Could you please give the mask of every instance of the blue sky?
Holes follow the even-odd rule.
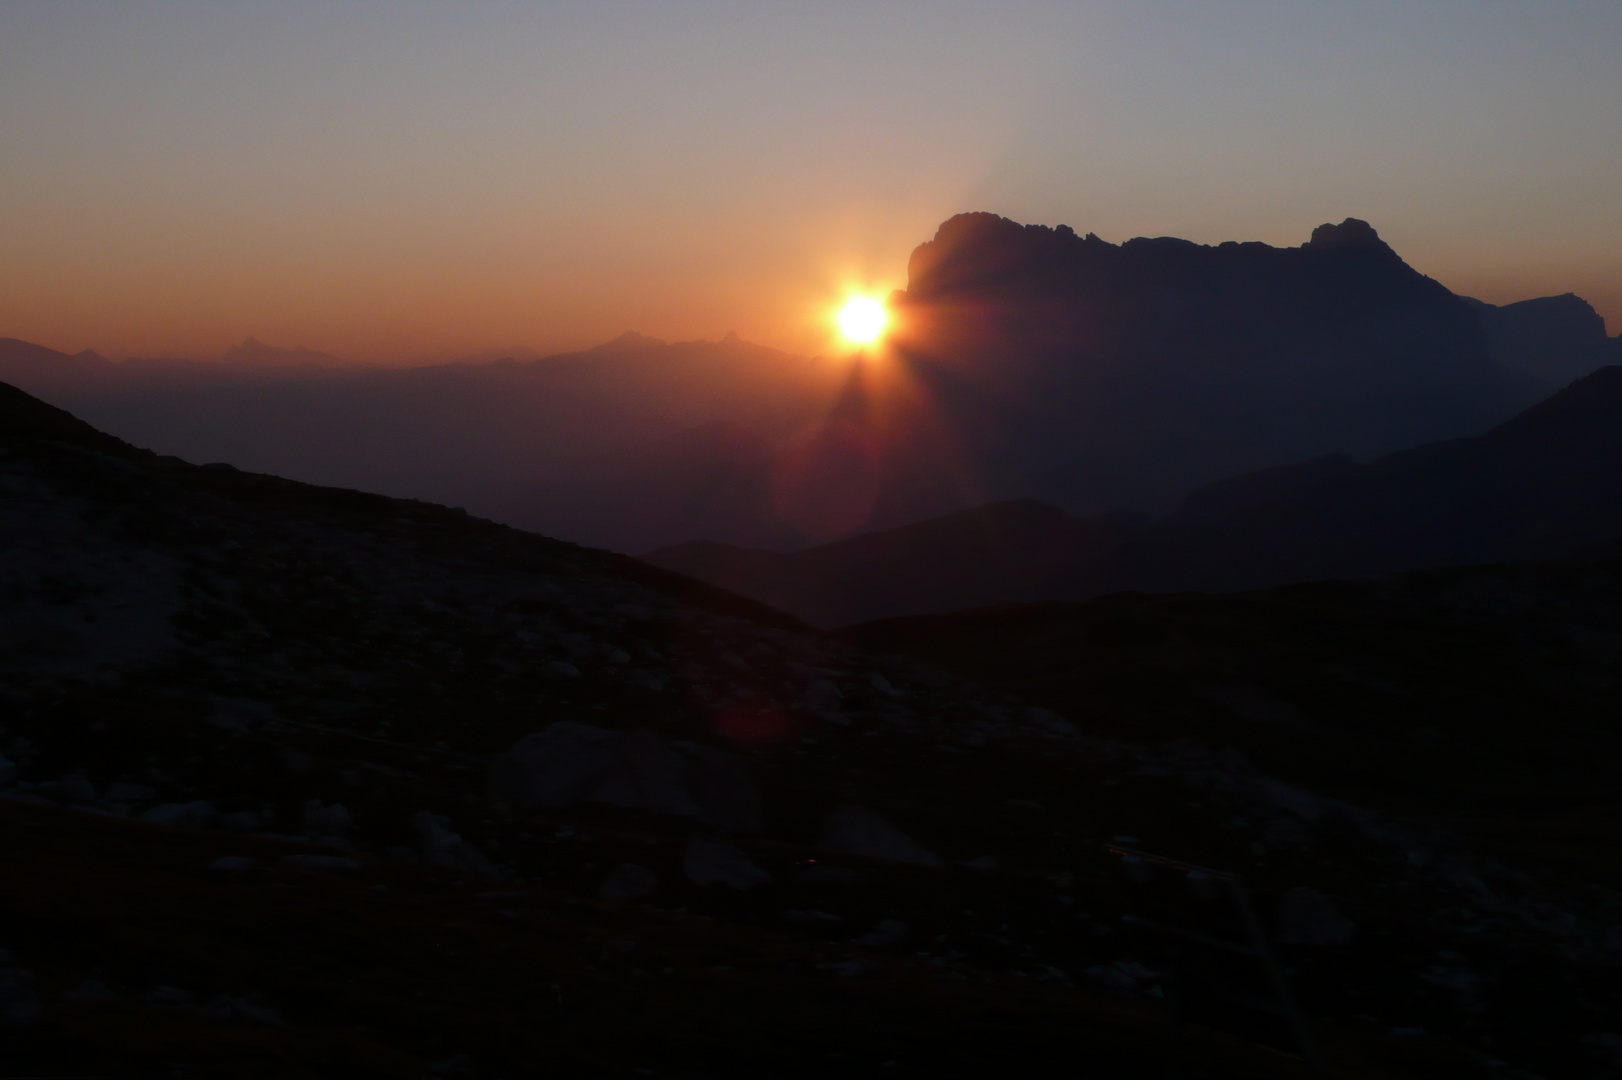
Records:
[[[666,337],[716,337],[726,332],[809,352],[826,342],[828,307],[847,291],[902,286],[907,253],[952,212],[983,209],[1121,240],[1141,234],[1300,243],[1320,221],[1365,217],[1413,264],[1458,291],[1498,301],[1576,290],[1622,325],[1622,4],[1611,2],[798,4],[794,3],[6,3],[0,19],[0,334],[112,354],[212,355],[245,335],[376,359],[418,358],[521,344],[544,349],[587,345],[630,328]]]

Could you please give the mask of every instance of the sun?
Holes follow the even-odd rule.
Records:
[[[872,297],[856,296],[848,300],[839,311],[837,319],[840,331],[847,340],[858,345],[870,344],[878,340],[884,332],[888,323],[889,316],[882,302]]]

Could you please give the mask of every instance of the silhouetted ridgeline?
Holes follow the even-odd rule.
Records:
[[[951,218],[910,259],[908,290],[895,295],[897,352],[855,371],[845,358],[800,357],[728,339],[671,344],[631,333],[594,350],[539,359],[387,370],[358,367],[307,349],[276,349],[249,339],[222,363],[71,357],[17,341],[0,341],[0,376],[131,440],[180,457],[455,504],[508,523],[634,553],[693,539],[784,550],[1005,501],[1035,499],[1086,516],[1122,507],[1164,513],[1195,489],[1230,476],[1339,453],[1360,460],[1485,430],[1573,378],[1622,355],[1588,305],[1569,295],[1498,307],[1466,301],[1412,270],[1361,221],[1321,226],[1301,248],[1137,238],[1119,245],[982,213]]]
[[[654,552],[648,560],[754,597],[823,625],[989,604],[1084,598],[1122,590],[1234,590],[1329,578],[1358,578],[1420,568],[1555,558],[1622,536],[1622,366],[1610,366],[1577,381],[1550,399],[1481,436],[1433,444],[1360,464],[1340,454],[1245,475],[1195,491],[1178,511],[1155,523],[1119,515],[1082,520],[1041,504],[1009,503],[785,554],[693,542]]]
[[[954,217],[912,255],[907,292],[898,296],[903,348],[959,430],[986,433],[970,444],[988,495],[1036,497],[1078,511],[1116,507],[1168,508],[1195,487],[1237,473],[1336,452],[1365,458],[1444,438],[1475,434],[1539,397],[1538,389],[1495,364],[1481,321],[1465,301],[1409,267],[1361,220],[1323,226],[1299,249],[1236,242],[1210,247],[1170,238],[1132,240],[1118,246],[1062,228],[1024,226],[986,213]]]

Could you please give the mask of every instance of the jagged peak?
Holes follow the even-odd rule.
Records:
[[[1388,252],[1393,251],[1379,236],[1376,230],[1365,220],[1349,217],[1339,224],[1325,223],[1314,229],[1310,238],[1302,247],[1317,250],[1375,249]]]
[[[626,352],[666,346],[670,343],[663,339],[642,334],[632,329],[604,343],[586,350],[587,354],[600,354]]]

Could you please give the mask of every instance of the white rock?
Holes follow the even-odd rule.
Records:
[[[206,828],[212,825],[217,815],[211,803],[204,801],[197,801],[183,804],[174,803],[160,804],[151,808],[139,815],[139,820],[146,822],[179,826],[191,828]]]
[[[940,859],[907,836],[873,811],[854,805],[846,805],[834,811],[826,821],[821,832],[820,845],[822,849],[925,865],[940,865]]]
[[[425,860],[436,864],[462,868],[491,877],[500,876],[494,867],[474,845],[450,829],[450,819],[424,811],[416,814],[411,818],[411,823],[418,831],[420,853]]]
[[[654,893],[660,887],[657,873],[651,869],[637,864],[625,863],[619,865],[599,886],[597,894],[603,900],[621,902],[637,899]]]
[[[694,885],[721,884],[740,890],[747,890],[771,881],[771,875],[751,862],[740,850],[730,844],[710,839],[694,838],[688,845],[684,854],[682,866],[684,876]]]

